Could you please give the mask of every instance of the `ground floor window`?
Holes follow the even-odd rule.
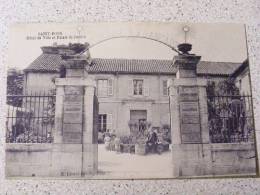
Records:
[[[107,129],[107,115],[105,114],[99,114],[98,121],[98,131],[101,132],[105,132]]]

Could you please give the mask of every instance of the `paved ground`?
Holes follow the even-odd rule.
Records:
[[[100,144],[98,147],[98,168],[99,172],[98,177],[105,178],[168,178],[172,177],[171,159],[172,159],[170,151],[165,152],[160,155],[158,154],[139,155],[127,153],[117,153],[113,151],[109,151],[105,150],[104,145]]]

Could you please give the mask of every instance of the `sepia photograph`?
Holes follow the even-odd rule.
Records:
[[[6,102],[5,153],[5,174],[7,178],[31,177],[42,178],[60,178],[69,179],[73,178],[92,179],[134,179],[236,177],[257,176],[255,132],[250,72],[247,44],[246,29],[244,24],[213,23],[170,23],[148,22],[111,22],[109,23],[55,24],[17,24],[10,27],[9,41]]]

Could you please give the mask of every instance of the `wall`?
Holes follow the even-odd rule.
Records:
[[[250,175],[255,176],[256,164],[254,145],[253,143],[219,143],[217,144],[183,144],[179,146],[175,145],[175,150],[173,147],[173,159],[181,159],[183,160],[176,161],[179,165],[179,167],[175,170],[179,172],[180,178],[187,177],[193,177],[195,174],[197,178],[199,176],[206,177],[219,176],[230,175],[228,176],[244,175],[248,176]],[[188,156],[189,162],[186,161]]]
[[[81,153],[82,148],[81,144],[69,144],[65,145],[59,144],[14,144],[6,144],[6,164],[5,171],[7,177],[20,177],[22,176],[27,177],[34,176],[38,177],[61,176],[75,177],[81,174],[82,162],[82,154],[90,155],[88,151]],[[256,163],[255,159],[254,144],[250,143],[235,143],[227,144],[224,143],[220,144],[204,144],[203,147],[200,143],[196,145],[200,147],[205,159],[211,159],[211,164],[206,164],[210,167],[202,172],[198,165],[197,167],[187,167],[185,162],[181,162],[182,165],[180,169],[183,177],[188,176],[190,172],[197,168],[197,174],[207,176],[213,175],[214,176],[230,174],[229,175],[243,174],[248,175],[255,175]],[[189,144],[181,146],[186,148],[186,153],[176,155],[188,155],[193,150],[189,150]],[[200,156],[201,154],[194,153],[192,160],[201,159],[201,164],[203,164],[203,160]],[[100,176],[96,178],[103,178]],[[190,147],[194,149],[194,146]]]
[[[239,88],[241,93],[246,95],[250,95],[251,93],[250,87],[250,83],[249,68],[247,68],[236,77],[235,82],[236,86]]]
[[[7,177],[51,177],[62,178],[62,176],[67,177],[80,177],[81,173],[88,174],[83,167],[89,165],[97,167],[97,160],[95,160],[93,164],[89,163],[87,159],[93,158],[91,151],[94,147],[90,144],[76,144],[27,144],[11,143],[6,145],[6,163],[5,172]],[[85,151],[81,148],[85,147]],[[85,160],[82,159],[85,158]]]
[[[25,90],[28,94],[38,92],[44,93],[42,92],[48,93],[50,89],[51,89],[55,88],[55,84],[53,83],[52,79],[59,76],[59,74],[55,73],[34,73],[28,72],[30,73],[25,74]]]
[[[225,143],[221,144],[211,144],[212,167],[212,171],[214,175],[223,175],[227,170],[232,174],[242,173],[243,174],[250,174],[255,175],[256,168],[255,147],[253,143],[233,143],[227,144],[229,143]]]
[[[19,176],[48,176],[50,172],[51,163],[52,155],[51,156],[52,148],[52,144],[6,144],[6,165],[5,170],[6,174],[8,177]]]

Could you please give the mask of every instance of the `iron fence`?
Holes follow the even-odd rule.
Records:
[[[52,93],[39,92],[34,94],[26,95],[7,95],[7,106],[6,129],[6,143],[49,143],[53,141],[52,135],[52,131],[54,127],[55,107],[55,95]]]
[[[209,131],[210,139],[211,143],[224,143],[245,142],[249,142],[254,141],[254,123],[252,101],[252,95],[224,95],[222,96],[208,96],[208,107],[209,127]]]

